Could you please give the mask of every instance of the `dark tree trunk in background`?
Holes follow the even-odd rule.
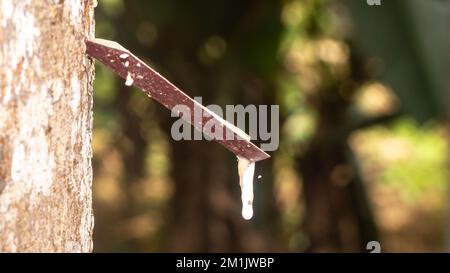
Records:
[[[339,124],[334,118],[332,111],[328,107],[326,111],[321,113],[329,120],[320,120],[318,131],[308,149],[299,162],[299,170],[303,177],[306,206],[306,213],[305,228],[310,240],[310,252],[328,252],[343,251],[347,252],[358,251],[364,251],[366,242],[377,239],[375,231],[373,220],[365,193],[355,167],[349,158],[351,153],[346,143],[346,137],[340,134]]]
[[[126,143],[121,142],[117,143],[123,157],[124,167],[126,170],[124,180],[131,185],[145,178],[145,163],[149,141],[143,132],[141,121],[141,117],[137,116],[132,109],[134,107],[131,100],[134,90],[126,86],[121,79],[117,82],[118,92],[115,101],[115,106],[122,119],[127,122],[122,122],[121,124],[124,135],[121,139],[132,143],[134,148],[127,147]]]
[[[174,153],[173,176],[176,190],[174,195],[170,225],[168,225],[170,237],[168,246],[170,251],[178,252],[219,251],[243,251],[239,238],[240,234],[233,234],[234,225],[242,226],[244,221],[240,219],[240,205],[238,195],[232,196],[229,186],[234,183],[237,188],[238,184],[233,174],[234,168],[228,164],[227,152],[221,147],[217,147],[215,143],[210,143],[195,141],[182,141],[174,143],[173,148]],[[243,227],[236,227],[237,231]]]
[[[366,251],[366,245],[369,241],[378,240],[378,234],[371,207],[352,152],[347,143],[351,128],[348,113],[350,98],[355,91],[357,83],[362,83],[365,77],[363,67],[357,56],[351,56],[351,78],[341,80],[337,82],[328,89],[319,91],[320,95],[313,98],[315,108],[318,114],[316,132],[307,150],[298,160],[299,173],[303,176],[306,211],[305,228],[310,240],[310,252],[359,252]],[[346,98],[341,94],[347,94]]]

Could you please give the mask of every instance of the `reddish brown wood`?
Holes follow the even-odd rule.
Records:
[[[191,117],[180,116],[191,124],[198,130],[202,131],[203,126],[212,119],[216,129],[219,125],[223,128],[223,138],[217,141],[237,156],[242,157],[255,162],[269,158],[270,156],[258,147],[249,141],[250,137],[238,128],[227,122],[218,116],[210,115],[206,117],[202,114],[201,124],[194,123],[194,110],[195,108],[210,112],[203,106],[191,98],[126,49],[114,42],[100,39],[94,39],[86,42],[87,54],[96,59],[111,69],[122,78],[126,79],[127,84],[132,84],[138,87],[150,96],[170,110],[171,110],[177,105],[185,105],[190,109]],[[226,135],[233,135],[233,140],[227,140]]]

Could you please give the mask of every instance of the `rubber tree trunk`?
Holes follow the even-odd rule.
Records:
[[[85,56],[84,40],[93,36],[94,29],[93,10],[95,4],[90,0],[52,1],[20,0],[0,0],[0,252],[89,252],[92,248],[93,221],[91,187],[92,181],[91,156],[92,102],[93,62]]]

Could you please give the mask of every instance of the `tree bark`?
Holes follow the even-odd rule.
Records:
[[[53,1],[17,0],[0,0],[0,252],[88,252],[92,250],[93,221],[91,187],[92,181],[91,156],[92,99],[93,62],[85,56],[84,40],[93,37],[94,30],[93,9],[95,5],[93,0]]]

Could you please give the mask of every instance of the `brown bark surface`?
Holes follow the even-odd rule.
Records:
[[[0,252],[88,252],[92,250],[92,239],[93,221],[91,187],[92,181],[91,156],[92,100],[93,62],[86,57],[84,40],[93,37],[94,28],[93,11],[95,4],[92,0],[77,0],[69,1],[1,0],[0,5]]]

